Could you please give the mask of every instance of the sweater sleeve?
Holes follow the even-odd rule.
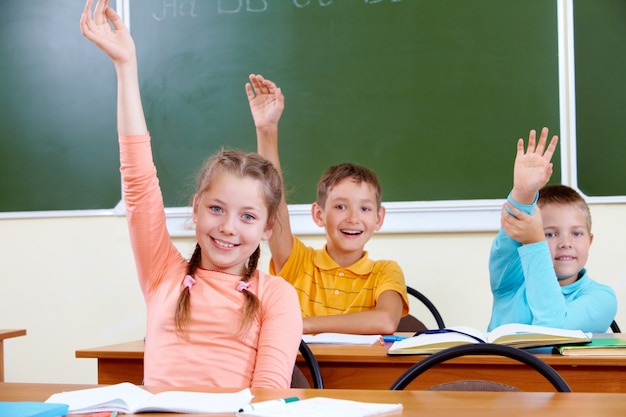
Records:
[[[494,297],[507,293],[515,292],[524,282],[524,278],[519,256],[517,251],[522,245],[507,235],[501,227],[497,235],[492,244],[489,259],[490,285]],[[510,193],[507,200],[515,207],[524,212],[529,214],[533,213],[536,205],[537,197],[533,203],[529,205],[521,204],[513,200]]]
[[[120,153],[120,168],[123,186],[123,197],[125,204],[130,239],[140,284],[144,297],[148,297],[151,290],[155,288],[163,274],[170,257],[176,256],[178,252],[170,241],[166,225],[166,220],[163,201],[155,167],[152,158],[149,133],[143,135],[119,135]]]
[[[256,363],[251,386],[255,387],[288,388],[291,382],[291,378],[303,330],[299,302],[294,288],[281,278],[261,274],[261,279],[271,281],[272,285],[266,288],[261,305],[262,310],[261,327],[258,343]]]

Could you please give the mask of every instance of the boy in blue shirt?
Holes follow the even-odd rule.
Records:
[[[559,139],[555,135],[547,145],[548,129],[543,127],[538,143],[535,131],[531,129],[526,152],[523,139],[518,140],[514,170],[514,185],[501,212],[501,228],[492,245],[489,261],[490,283],[494,301],[489,330],[506,323],[519,323],[566,329],[578,329],[588,332],[606,332],[615,316],[617,308],[616,296],[612,289],[589,278],[584,267],[588,257],[589,248],[592,242],[590,210],[583,198],[572,188],[561,185],[546,185],[552,173],[551,159]]]

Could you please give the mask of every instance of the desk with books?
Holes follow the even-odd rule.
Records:
[[[403,411],[391,414],[395,417],[422,415],[432,415],[440,417],[449,417],[461,415],[465,417],[487,417],[505,415],[512,417],[522,416],[545,417],[557,415],[566,415],[570,417],[607,416],[626,415],[626,394],[600,393],[512,392],[459,392],[417,391],[359,390],[271,389],[253,388],[254,402],[296,396],[302,399],[321,397],[376,403],[402,403]],[[11,383],[0,383],[0,401],[44,401],[55,393],[95,387],[94,385],[53,384]],[[233,392],[238,390],[200,388],[182,388],[186,391],[207,392]],[[208,417],[233,416],[233,414],[193,414],[199,417]],[[150,392],[155,393],[171,389],[147,387]],[[136,415],[141,417],[162,416],[163,414],[144,413]]]
[[[10,338],[26,335],[26,329],[0,329],[0,382],[4,382],[4,340]]]
[[[309,345],[321,367],[325,388],[334,389],[388,389],[400,375],[423,356],[388,356],[387,351],[391,343],[367,345]],[[506,382],[519,388],[524,391],[553,391],[552,386],[533,370],[523,364],[507,358],[491,356],[469,356],[451,360],[427,372],[428,376],[421,384],[419,379],[410,385],[407,389],[421,389],[454,379],[465,378],[490,380]],[[567,382],[574,392],[619,392],[626,393],[626,357],[583,357],[563,356],[552,353],[538,353],[537,356],[555,368]],[[143,356],[144,342],[140,340],[125,343],[76,351],[76,358],[94,358],[98,360],[98,384],[111,384],[127,381],[140,384],[143,378]],[[299,357],[298,364],[307,376],[306,364],[303,359]]]

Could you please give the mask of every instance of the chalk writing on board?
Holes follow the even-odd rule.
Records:
[[[170,18],[198,17],[196,5],[197,0],[163,0],[161,6],[161,10],[152,14],[153,19],[160,21]],[[257,13],[265,12],[270,8],[269,4],[270,0],[217,0],[215,10],[217,14]],[[302,9],[309,7],[330,7],[337,0],[292,0],[292,4],[297,8]],[[398,3],[403,0],[363,0],[363,4],[372,5],[382,3]],[[284,0],[278,0],[283,4]]]

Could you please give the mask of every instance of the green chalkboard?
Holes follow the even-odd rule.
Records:
[[[559,133],[558,53],[556,1],[534,0],[143,0],[129,2],[130,27],[138,49],[141,88],[158,171],[168,207],[189,205],[194,177],[205,157],[224,146],[255,150],[254,130],[244,91],[247,75],[254,71],[278,82],[286,96],[286,107],[280,126],[280,148],[290,203],[308,203],[314,200],[317,179],[326,167],[347,160],[372,167],[382,179],[384,201],[404,201],[503,198],[510,189],[516,138],[527,135],[528,129],[549,126],[554,133]],[[121,199],[115,126],[115,78],[113,67],[99,50],[80,36],[78,21],[83,1],[34,2],[13,0],[4,5],[0,23],[2,134],[0,141],[0,211],[111,208]],[[553,178],[559,178],[559,161]]]
[[[399,201],[502,198],[510,191],[516,138],[527,137],[528,129],[548,126],[557,134],[559,129],[557,18],[556,2],[543,0],[432,0],[376,1],[348,0],[182,1],[144,0],[130,2],[131,30],[138,47],[141,85],[157,163],[168,206],[188,204],[191,179],[205,156],[223,146],[255,150],[254,129],[243,88],[250,72],[260,73],[280,84],[287,99],[280,127],[280,149],[290,203],[309,203],[314,200],[317,179],[326,167],[346,160],[370,166],[381,176],[384,201]],[[558,163],[554,178],[560,178]]]
[[[626,113],[626,0],[574,0],[574,23],[576,98],[578,186],[586,194],[592,196],[626,196]]]
[[[84,2],[74,0],[31,1],[3,1],[0,18],[0,211],[26,211],[112,208],[120,199],[121,193],[115,119],[115,76],[111,62],[80,34],[79,20]]]

